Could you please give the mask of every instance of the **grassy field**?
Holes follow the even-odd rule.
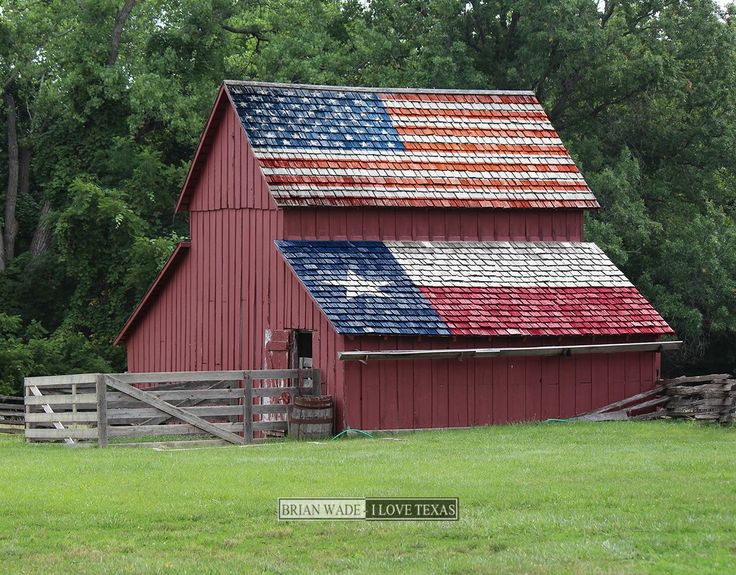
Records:
[[[0,439],[0,573],[383,573],[736,573],[736,430],[674,423],[558,423],[419,433],[391,439],[356,439],[310,444],[291,443],[181,451],[70,449],[61,446],[25,445],[18,439]],[[459,496],[461,520],[453,523],[277,522],[276,499],[287,496]]]

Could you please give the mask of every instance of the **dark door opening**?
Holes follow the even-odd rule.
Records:
[[[295,339],[295,352],[293,355],[295,365],[292,367],[302,369],[308,369],[313,367],[312,358],[313,360],[313,332],[309,331],[297,331]]]

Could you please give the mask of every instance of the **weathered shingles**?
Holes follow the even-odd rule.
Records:
[[[231,84],[227,85],[257,155],[265,161],[261,164],[277,203],[287,206],[323,205],[527,207],[593,208],[598,204],[578,172],[540,105],[531,95],[477,95],[360,92],[348,89],[296,89],[259,85]],[[507,156],[507,165],[523,165],[525,170],[466,170],[462,163],[491,154]],[[379,162],[411,156],[413,166],[398,166],[392,170]],[[329,158],[330,165],[298,166],[295,162]],[[333,157],[335,152],[347,153],[340,160],[359,162],[361,166],[345,165]],[[429,155],[442,155],[449,160],[439,168]],[[564,173],[554,167],[562,161],[570,166]],[[288,160],[275,167],[268,163],[274,160]],[[529,165],[528,156],[540,158]]]
[[[282,241],[277,244],[296,274],[341,333],[495,335],[652,334],[672,333],[670,328],[653,308],[594,244],[581,243],[467,242],[396,242]]]

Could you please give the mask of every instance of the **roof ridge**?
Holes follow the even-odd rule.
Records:
[[[393,93],[413,93],[446,94],[487,95],[513,95],[536,96],[533,90],[498,90],[470,89],[420,88],[384,87],[366,86],[344,86],[326,85],[270,82],[242,80],[226,80],[222,83],[229,85],[288,88],[304,90],[326,90],[343,91]]]

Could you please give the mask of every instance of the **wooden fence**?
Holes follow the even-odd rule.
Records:
[[[321,375],[319,370],[254,370],[248,371],[102,374],[86,374],[25,378],[25,432],[27,441],[63,441],[71,445],[96,443],[100,446],[169,445],[183,443],[170,441],[170,436],[185,436],[186,444],[246,444],[266,439],[270,433],[286,433],[288,409],[293,396],[320,393]],[[146,438],[145,442],[130,443],[133,438]]]
[[[23,397],[8,396],[0,395],[0,433],[24,433],[24,417],[25,413],[24,406]]]

